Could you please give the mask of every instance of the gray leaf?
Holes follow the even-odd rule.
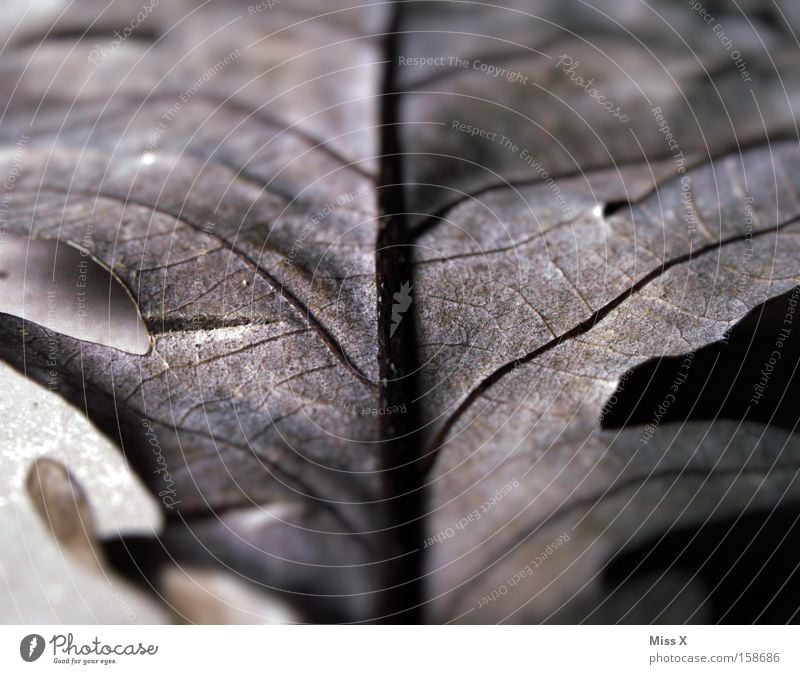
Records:
[[[797,498],[795,415],[777,400],[791,382],[786,369],[760,408],[751,374],[726,379],[712,363],[760,368],[794,309],[800,253],[800,161],[793,110],[799,102],[791,34],[780,12],[746,2],[744,13],[714,4],[724,39],[688,3],[565,2],[484,6],[434,1],[357,8],[344,3],[287,2],[256,10],[242,2],[161,4],[120,44],[110,32],[129,23],[133,2],[101,15],[91,3],[51,14],[47,8],[2,21],[10,45],[0,75],[11,95],[0,130],[0,176],[15,175],[3,198],[7,236],[49,247],[82,246],[131,294],[153,348],[115,350],[33,317],[0,316],[0,357],[82,409],[121,449],[162,506],[166,523],[158,536],[107,537],[102,550],[121,572],[134,570],[164,593],[182,621],[709,621],[738,615],[716,604],[719,589],[692,568],[624,563],[668,537],[774,510]],[[703,382],[726,395],[710,413]]]

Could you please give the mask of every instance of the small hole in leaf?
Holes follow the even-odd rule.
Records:
[[[755,421],[794,431],[800,419],[800,371],[800,315],[794,314],[797,297],[788,292],[757,307],[729,331],[727,340],[713,343],[692,353],[649,360],[625,374],[614,393],[606,403],[601,418],[602,428],[611,429],[653,423],[655,418],[660,423],[694,420],[726,419]]]
[[[617,201],[610,201],[605,204],[602,208],[602,214],[603,218],[607,218],[625,209],[630,207],[630,203],[625,200],[619,200]]]

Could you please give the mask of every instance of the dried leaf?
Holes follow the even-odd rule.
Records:
[[[120,448],[161,504],[167,522],[158,536],[106,536],[104,551],[120,570],[137,569],[182,620],[565,622],[759,620],[772,597],[736,610],[737,594],[684,556],[663,560],[663,540],[720,529],[719,545],[753,513],[765,517],[797,499],[797,415],[779,400],[794,382],[785,370],[762,402],[756,395],[762,365],[776,347],[792,354],[798,345],[779,331],[792,322],[800,278],[800,161],[793,110],[799,102],[790,4],[715,9],[724,37],[686,4],[610,0],[581,5],[551,1],[480,6],[438,1],[355,7],[347,3],[291,2],[254,11],[242,2],[161,4],[131,36],[115,46],[106,32],[130,19],[121,2],[107,16],[88,6],[33,11],[16,30],[3,26],[11,46],[0,74],[11,95],[0,132],[0,175],[15,176],[3,199],[9,236],[81,245],[130,290],[153,342],[147,354],[121,352],[6,315],[0,321],[0,356],[81,409]],[[78,38],[95,18],[92,39]],[[781,603],[780,620],[795,617]]]

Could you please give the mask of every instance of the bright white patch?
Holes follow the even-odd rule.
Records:
[[[592,211],[592,213],[595,217],[600,218],[602,217],[603,210],[603,206],[600,204],[596,204]]]
[[[146,152],[141,155],[140,160],[141,164],[145,165],[149,165],[153,164],[155,160],[155,156],[150,152]]]

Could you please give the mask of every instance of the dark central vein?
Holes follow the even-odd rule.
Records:
[[[390,527],[401,548],[401,561],[389,572],[386,608],[387,619],[403,622],[416,621],[421,603],[421,563],[419,547],[422,540],[422,497],[419,487],[422,473],[418,460],[423,443],[419,441],[419,410],[415,403],[417,383],[414,373],[418,362],[413,301],[404,311],[398,323],[395,297],[405,283],[412,286],[411,239],[405,202],[399,119],[400,95],[395,66],[399,53],[403,3],[395,4],[386,42],[386,55],[380,99],[381,132],[380,169],[377,191],[380,219],[376,245],[376,285],[378,297],[378,338],[380,378],[380,404],[386,408],[399,407],[407,411],[401,414],[385,414],[380,417],[382,439],[381,456]]]

